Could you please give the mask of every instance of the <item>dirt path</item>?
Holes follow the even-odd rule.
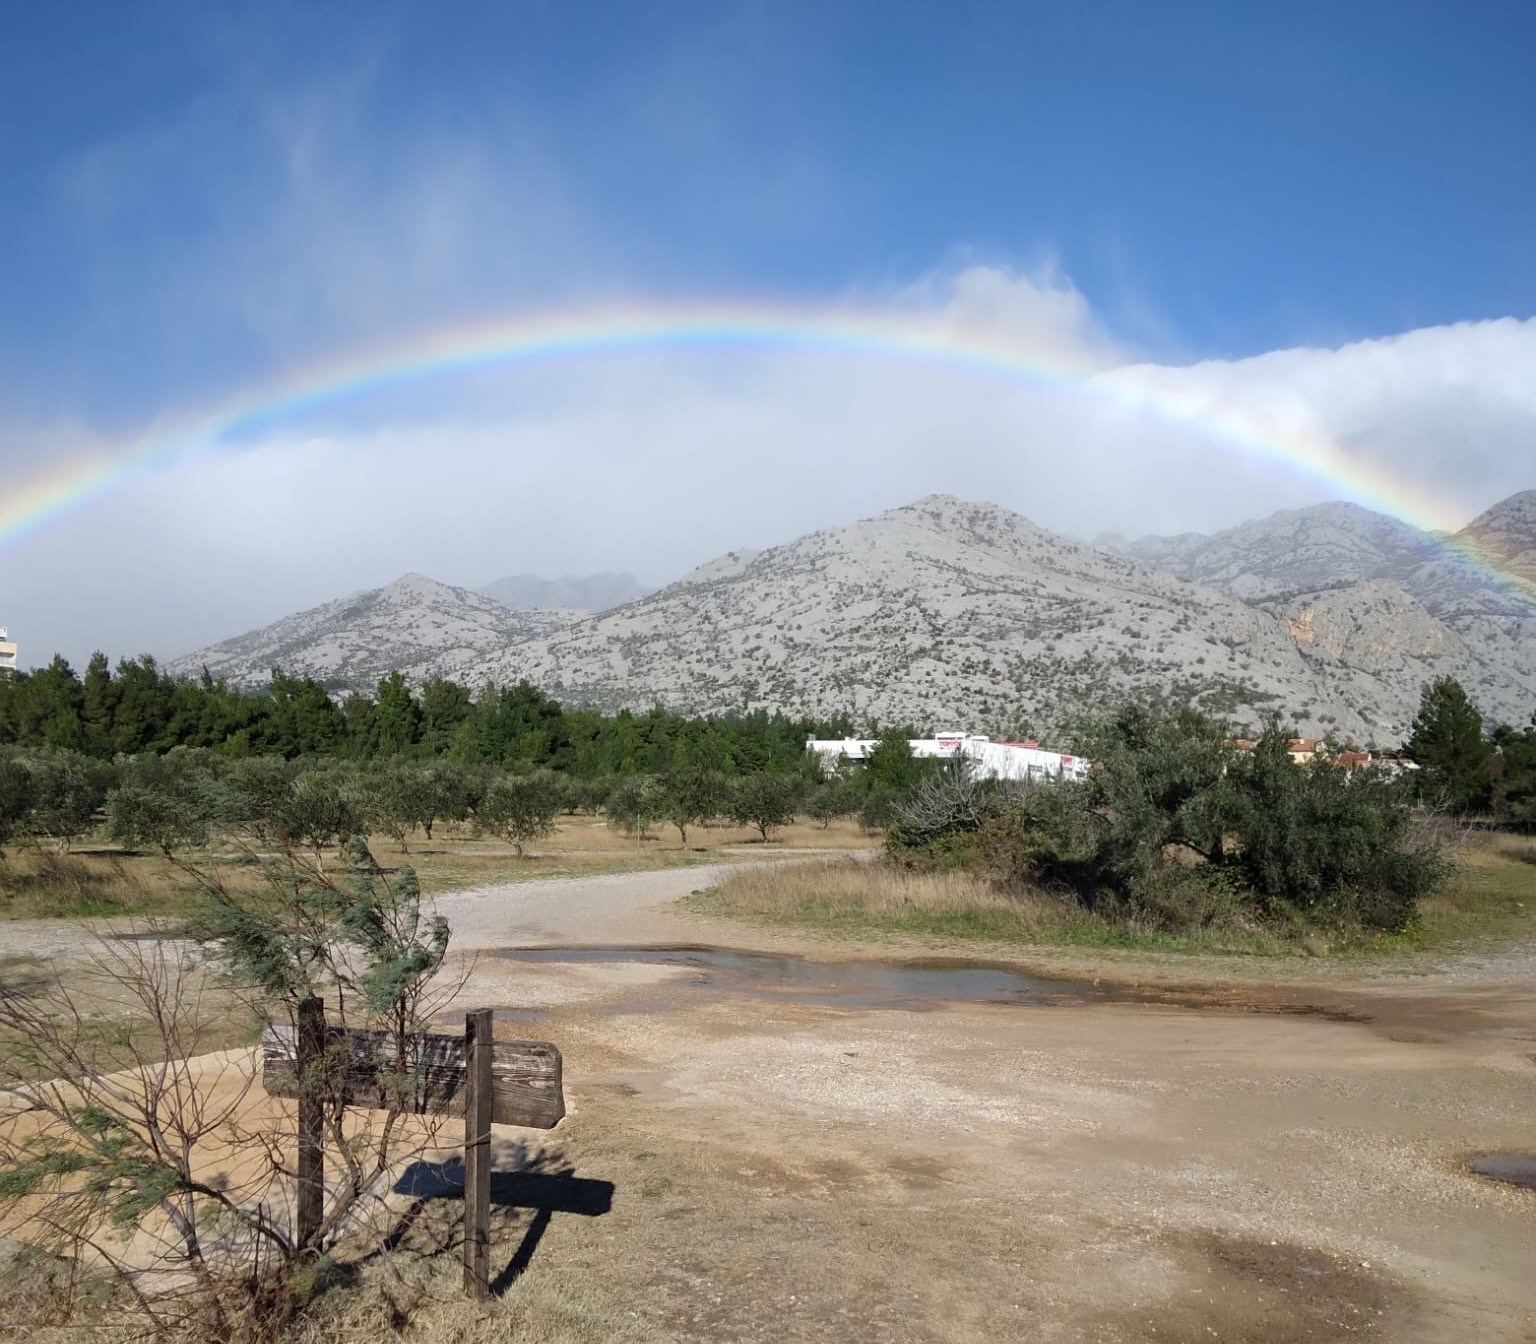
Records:
[[[557,1039],[566,1053],[573,1114],[554,1140],[582,1175],[614,1182],[613,1211],[600,1218],[553,1218],[526,1276],[542,1292],[580,1273],[621,1324],[642,1320],[661,1338],[695,1340],[1132,1341],[1251,1340],[1536,1341],[1536,1194],[1475,1179],[1461,1165],[1470,1152],[1536,1149],[1536,994],[1529,977],[1436,977],[1194,985],[1198,961],[1177,968],[1186,982],[1160,1003],[1035,1006],[966,1005],[872,1011],[724,991],[685,969],[629,962],[525,965],[482,954],[499,945],[711,942],[782,950],[804,941],[793,934],[699,921],[671,903],[711,878],[701,869],[466,893],[443,903],[464,945],[482,949],[465,999],[519,1009],[528,1025],[503,1027]],[[840,949],[819,940],[800,949],[825,960]]]
[[[680,940],[696,932],[696,924],[671,908],[680,898],[718,882],[722,868],[713,866],[580,878],[541,880],[469,890],[438,898],[436,908],[450,920],[456,946],[462,950],[588,942],[637,943]]]

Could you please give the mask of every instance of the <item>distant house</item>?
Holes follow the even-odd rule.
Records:
[[[1291,760],[1298,765],[1306,765],[1317,759],[1324,760],[1338,768],[1349,770],[1369,768],[1391,773],[1400,773],[1419,770],[1417,763],[1405,758],[1379,756],[1370,751],[1347,748],[1334,749],[1328,742],[1315,739],[1291,739],[1287,745],[1287,752]],[[1251,753],[1256,747],[1255,743],[1246,739],[1228,739],[1222,745],[1244,753]]]
[[[0,673],[6,674],[15,672],[18,667],[18,645],[8,637],[8,630],[4,627],[0,627]]]
[[[1350,770],[1362,768],[1374,764],[1376,760],[1370,752],[1354,750],[1343,750],[1333,754],[1330,760],[1332,764],[1339,768]]]
[[[1090,767],[1087,761],[1071,754],[1041,749],[1037,742],[997,742],[987,737],[955,731],[942,731],[931,739],[909,739],[909,747],[915,759],[968,759],[981,777],[1013,780],[1080,779],[1086,776]],[[817,755],[825,768],[834,768],[841,759],[860,763],[867,759],[879,745],[879,740],[866,738],[812,739],[807,741],[807,749]]]

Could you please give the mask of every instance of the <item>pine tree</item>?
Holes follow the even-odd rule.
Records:
[[[117,699],[118,688],[113,680],[107,657],[104,653],[97,651],[91,655],[82,683],[82,708],[81,713],[86,749],[94,755],[109,757],[112,753],[111,730]]]
[[[377,733],[377,756],[389,758],[406,754],[420,740],[422,721],[421,710],[402,674],[396,669],[378,682],[375,700],[375,718]]]
[[[1421,766],[1417,781],[1421,797],[1444,802],[1459,814],[1487,807],[1493,784],[1488,744],[1484,741],[1482,716],[1457,680],[1443,676],[1426,687],[1404,752]]]
[[[1532,723],[1520,732],[1503,725],[1494,733],[1493,740],[1499,752],[1496,798],[1497,810],[1508,821],[1527,830],[1536,829],[1536,716],[1532,716]]]

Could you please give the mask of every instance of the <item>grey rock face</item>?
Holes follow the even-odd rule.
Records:
[[[1400,521],[1348,503],[1337,502],[1281,512],[1208,535],[1192,533],[1169,537],[1145,537],[1127,541],[1104,539],[1113,552],[1192,581],[1213,586],[1248,601],[1267,602],[1395,574],[1431,559],[1438,552],[1433,538]]]
[[[1264,709],[1302,712],[1301,727],[1325,731],[1332,713],[1340,730],[1386,742],[1412,714],[1418,683],[1383,704],[1379,687],[1330,658],[1314,659],[1292,634],[1287,619],[1221,592],[1065,540],[1002,508],[937,495],[856,524],[811,535],[781,547],[718,561],[638,603],[503,652],[488,663],[497,679],[529,678],[565,699],[610,708],[643,706],[655,699],[695,713],[769,708],[816,715],[851,711],[883,722],[954,723],[995,732],[1053,729],[1128,692],[1160,692],[1254,721]]]
[[[1497,504],[1452,537],[1436,536],[1347,503],[1286,511],[1213,534],[1100,542],[1185,578],[1206,583],[1286,617],[1311,661],[1325,658],[1377,688],[1367,699],[1386,708],[1408,695],[1408,683],[1433,675],[1454,675],[1474,693],[1488,717],[1527,722],[1536,701],[1536,491],[1524,491]]]
[[[380,678],[396,668],[416,681],[433,674],[467,677],[479,661],[509,644],[530,639],[579,618],[579,612],[518,613],[481,594],[443,584],[419,574],[408,574],[384,587],[355,593],[171,662],[170,671],[195,676],[204,668],[235,686],[249,688],[265,685],[274,666],[291,675],[307,675],[341,689],[371,689]]]

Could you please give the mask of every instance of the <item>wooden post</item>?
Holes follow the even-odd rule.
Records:
[[[310,1245],[318,1236],[323,1219],[324,1199],[324,1089],[326,1026],[323,999],[311,997],[299,1003],[294,1066],[299,1081],[298,1098],[298,1145],[296,1235],[300,1245]]]
[[[464,1288],[469,1297],[482,1299],[490,1297],[489,1236],[492,1100],[493,1009],[485,1009],[467,1013],[465,1025],[465,1134],[464,1157],[465,1183]]]

